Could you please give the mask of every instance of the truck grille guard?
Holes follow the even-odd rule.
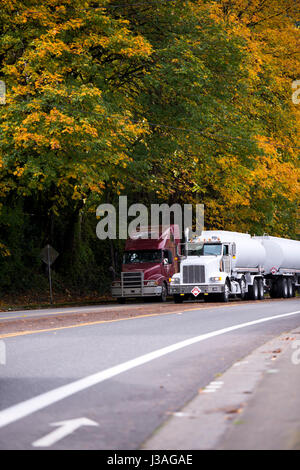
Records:
[[[141,289],[141,293],[143,296],[144,292],[144,273],[139,271],[135,272],[122,272],[121,275],[121,285],[122,297],[124,294],[124,289]]]

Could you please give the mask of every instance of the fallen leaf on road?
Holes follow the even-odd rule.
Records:
[[[241,413],[243,409],[241,408],[237,408],[235,409],[231,409],[226,411],[226,414],[236,414]]]

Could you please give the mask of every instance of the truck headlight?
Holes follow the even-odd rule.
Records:
[[[148,286],[152,286],[153,287],[158,285],[158,282],[155,280],[148,280],[146,285]]]
[[[222,277],[218,277],[220,276],[216,277],[211,277],[210,280],[214,282],[222,281]]]
[[[114,281],[112,284],[113,287],[120,287],[121,285],[122,284],[118,281]]]
[[[173,277],[175,278],[171,278],[170,284],[179,284],[180,282],[180,278],[178,277]]]

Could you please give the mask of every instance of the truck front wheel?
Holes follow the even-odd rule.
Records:
[[[219,293],[219,301],[222,302],[227,302],[229,301],[230,289],[229,284],[230,283],[226,282],[224,288],[224,293],[223,291],[220,295]]]
[[[241,290],[240,296],[241,300],[245,300],[246,296],[246,282],[244,277],[242,277],[239,282],[240,286],[240,292]]]
[[[168,293],[166,284],[164,282],[162,285],[162,290],[161,294],[160,299],[162,302],[166,302]]]

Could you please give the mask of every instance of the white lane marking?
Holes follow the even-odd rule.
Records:
[[[166,347],[159,349],[97,373],[91,375],[37,396],[20,403],[12,406],[0,412],[0,428],[5,426],[29,415],[57,402],[95,385],[139,366],[150,362],[156,359],[199,342],[237,330],[243,328],[274,320],[288,317],[299,314],[300,311],[291,312],[263,318],[240,324],[228,327],[187,339]]]
[[[240,361],[238,362],[237,362],[232,366],[237,367],[238,367],[242,365],[247,364],[250,362],[248,361]]]
[[[279,369],[268,369],[267,372],[269,374],[273,374],[274,372],[274,374],[279,372]]]
[[[190,416],[189,414],[182,412],[171,412],[167,413],[167,414],[177,417],[186,417]]]
[[[80,418],[72,419],[54,423],[51,424],[51,426],[59,426],[59,428],[53,431],[47,435],[33,443],[32,446],[37,447],[49,447],[72,433],[79,428],[83,426],[98,426],[98,423],[87,418]]]
[[[205,388],[201,390],[201,393],[211,393],[215,392],[221,388],[223,386],[224,382],[222,381],[213,381],[209,383]]]

